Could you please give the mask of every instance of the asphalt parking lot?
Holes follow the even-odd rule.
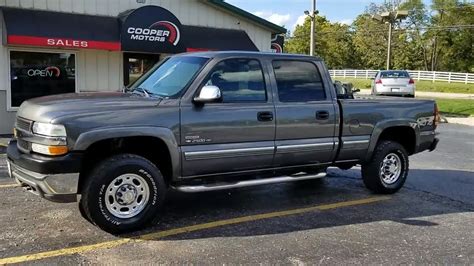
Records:
[[[15,186],[6,176],[4,164],[0,163],[0,264],[21,262],[47,264],[92,263],[124,264],[139,263],[172,263],[221,264],[225,263],[300,264],[426,264],[430,263],[451,264],[474,264],[474,127],[446,124],[440,126],[441,141],[436,152],[419,154],[411,157],[410,172],[406,186],[398,193],[388,196],[373,195],[363,187],[358,168],[345,171],[331,168],[329,177],[319,181],[284,184],[199,194],[169,193],[166,210],[160,213],[157,225],[132,235],[113,236],[97,229],[81,217],[75,204],[58,204],[43,200]]]

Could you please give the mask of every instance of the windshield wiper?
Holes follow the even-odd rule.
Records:
[[[138,91],[136,92],[141,92],[143,94],[147,97],[150,97],[150,95],[154,94],[147,89],[139,87],[138,87],[134,89],[133,92]]]
[[[149,98],[150,97],[162,99],[164,99],[165,98],[161,96],[157,94],[156,94],[145,88],[138,87],[136,88],[132,91],[132,93],[136,92],[140,92],[145,95],[145,97]]]

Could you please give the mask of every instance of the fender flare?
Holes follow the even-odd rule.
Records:
[[[74,144],[74,151],[85,151],[93,144],[99,141],[108,139],[128,137],[154,137],[159,139],[164,142],[167,147],[168,148],[171,160],[173,172],[173,179],[179,176],[181,172],[180,157],[180,149],[174,134],[170,129],[162,127],[144,126],[138,127],[112,127],[97,129],[85,132],[79,135],[79,136]]]
[[[417,122],[415,120],[399,119],[393,119],[389,120],[385,120],[378,123],[374,126],[373,132],[372,132],[366,157],[364,161],[368,161],[370,160],[375,149],[381,134],[385,130],[389,128],[402,126],[405,127],[409,127],[413,129],[415,133],[415,152],[418,148],[419,144],[420,129]]]

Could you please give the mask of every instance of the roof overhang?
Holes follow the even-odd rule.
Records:
[[[239,16],[244,18],[260,26],[268,29],[274,34],[283,34],[287,32],[285,28],[277,25],[268,21],[249,12],[228,3],[222,0],[205,0],[201,2],[211,5],[220,9]]]
[[[244,30],[227,29],[182,25],[176,17],[168,11],[158,6],[145,6],[122,14],[117,18],[45,11],[13,8],[1,8],[6,26],[6,38],[2,38],[6,45],[36,46],[75,49],[89,49],[154,53],[178,53],[188,51],[214,51],[235,50],[258,51],[258,49]],[[174,34],[163,36],[163,40],[159,40],[150,38],[137,41],[135,37],[144,37],[138,34],[138,29],[150,32],[154,30],[156,32],[168,30]],[[136,30],[132,35],[129,29]],[[151,26],[158,24],[156,29]],[[170,25],[174,26],[171,30]]]

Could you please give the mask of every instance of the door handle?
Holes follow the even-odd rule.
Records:
[[[273,119],[273,113],[271,112],[258,112],[257,117],[258,121],[272,121]]]
[[[329,112],[327,111],[317,111],[316,114],[316,119],[319,120],[327,120],[329,117]]]

